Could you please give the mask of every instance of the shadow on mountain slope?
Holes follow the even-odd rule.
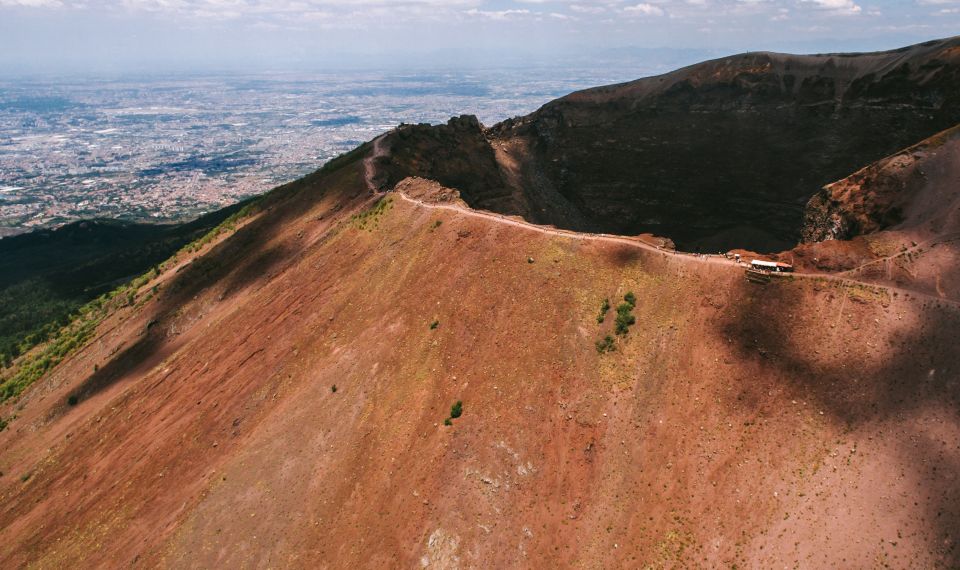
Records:
[[[299,259],[295,253],[302,243],[289,243],[274,239],[286,225],[302,217],[304,211],[314,207],[327,195],[333,203],[326,210],[348,211],[366,197],[362,182],[357,172],[358,152],[353,161],[332,172],[319,173],[279,188],[274,194],[266,196],[263,208],[268,211],[239,228],[236,232],[181,268],[170,282],[165,284],[153,304],[148,306],[149,319],[137,340],[131,345],[120,350],[82,382],[72,395],[81,400],[87,399],[106,389],[134,370],[148,371],[182,344],[176,340],[184,323],[190,323],[202,317],[205,308],[193,306],[192,301],[211,287],[217,287],[220,292],[218,299],[222,301],[254,283],[262,285],[269,281],[269,274],[278,273]],[[61,405],[55,411],[58,415],[69,409]]]
[[[946,567],[960,567],[956,530],[960,525],[960,499],[954,482],[960,479],[960,455],[955,448],[946,448],[929,441],[931,427],[915,425],[911,418],[932,418],[956,433],[960,430],[960,354],[955,350],[960,314],[953,305],[891,297],[887,289],[865,285],[844,285],[831,282],[789,281],[767,285],[744,284],[743,304],[728,308],[719,320],[718,333],[728,340],[737,357],[763,373],[767,377],[745,380],[737,399],[756,404],[767,401],[769,385],[782,385],[799,398],[807,398],[848,432],[878,426],[899,440],[913,443],[900,445],[901,462],[913,467],[918,496],[927,512],[925,521],[932,531],[927,542]],[[849,338],[862,339],[860,344],[850,344]]]

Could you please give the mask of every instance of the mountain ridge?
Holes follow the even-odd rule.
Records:
[[[404,126],[389,135],[410,158],[396,157],[384,182],[387,188],[407,176],[426,176],[462,190],[464,199],[472,206],[527,217],[531,222],[585,231],[633,234],[652,233],[673,239],[682,249],[714,251],[738,247],[763,252],[787,251],[801,239],[804,205],[822,186],[960,122],[960,38],[956,37],[886,52],[845,56],[841,66],[835,56],[775,56],[765,53],[748,53],[697,64],[660,76],[577,92],[548,103],[528,116],[509,119],[486,129],[473,118],[461,117],[441,126]]]

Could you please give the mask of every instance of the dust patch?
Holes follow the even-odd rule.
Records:
[[[421,558],[420,563],[422,568],[428,568],[442,570],[454,570],[460,568],[460,559],[458,554],[460,542],[460,538],[457,534],[450,533],[439,527],[432,533],[428,539],[425,553]]]

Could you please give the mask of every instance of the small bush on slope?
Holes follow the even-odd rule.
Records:
[[[617,335],[626,335],[629,330],[629,327],[636,323],[636,319],[632,312],[635,306],[636,298],[632,292],[628,292],[624,298],[625,302],[621,304],[617,307],[617,315],[615,323],[615,331]]]
[[[462,401],[457,400],[451,407],[450,415],[451,416],[444,420],[444,425],[448,426],[452,425],[452,420],[458,418],[462,415]]]
[[[609,299],[604,299],[601,305],[601,308],[597,317],[597,323],[601,324],[604,322],[606,314],[610,308],[610,303]]]
[[[603,353],[615,351],[614,340],[611,336],[607,335],[604,339],[596,342],[596,348],[599,353],[603,354]]]

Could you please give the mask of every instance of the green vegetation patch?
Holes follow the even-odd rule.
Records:
[[[882,288],[864,284],[845,284],[841,285],[843,290],[848,295],[850,300],[863,304],[867,304],[878,303],[885,307],[889,306],[890,302],[890,296],[888,291]]]
[[[462,401],[458,400],[451,406],[450,415],[448,418],[444,420],[444,425],[452,425],[452,420],[459,418],[462,414],[463,410],[463,406]]]
[[[0,403],[20,395],[24,390],[75,351],[85,345],[95,333],[98,326],[109,313],[118,308],[136,304],[138,290],[160,274],[158,268],[152,268],[144,274],[80,307],[77,311],[66,318],[67,323],[54,331],[45,339],[26,339],[20,346],[26,354],[32,347],[27,346],[28,341],[38,340],[37,344],[47,342],[40,349],[25,356],[11,377],[3,379],[0,383]],[[153,292],[148,292],[145,297],[151,296]]]
[[[393,200],[389,197],[385,197],[380,199],[371,207],[363,212],[356,214],[351,217],[351,221],[361,230],[367,230],[371,231],[377,227],[381,216],[391,208]]]
[[[608,352],[612,352],[616,350],[614,338],[608,335],[603,339],[598,341],[595,344],[598,353],[603,354]]]
[[[610,308],[611,307],[609,299],[604,299],[601,305],[601,307],[597,317],[597,323],[601,324],[605,321],[606,315]]]
[[[628,292],[624,298],[625,302],[620,304],[616,310],[615,330],[616,334],[621,336],[626,335],[629,331],[629,327],[635,324],[636,318],[632,313],[636,303],[636,297],[632,292]]]
[[[192,242],[179,251],[183,253],[192,253],[198,251],[211,242],[223,233],[235,231],[238,222],[259,212],[262,210],[263,195],[248,201],[238,210],[225,219],[224,221],[209,231],[200,238]]]
[[[97,327],[116,303],[110,303],[111,299],[117,298],[126,304],[127,298],[125,291],[120,295],[113,293],[101,297],[82,307],[72,321],[58,330],[40,350],[26,356],[13,375],[0,383],[0,402],[16,397],[34,382],[76,350],[81,347],[93,336]]]
[[[55,230],[43,230],[0,240],[0,368],[9,368],[18,357],[52,338],[79,316],[78,312],[88,303],[139,275],[147,281],[160,272],[156,264],[165,264],[179,251],[197,249],[241,218],[255,211],[255,201],[248,201],[204,216],[192,222],[176,225],[133,224],[114,220],[96,220],[73,223]],[[147,278],[142,275],[153,266],[156,272]]]

